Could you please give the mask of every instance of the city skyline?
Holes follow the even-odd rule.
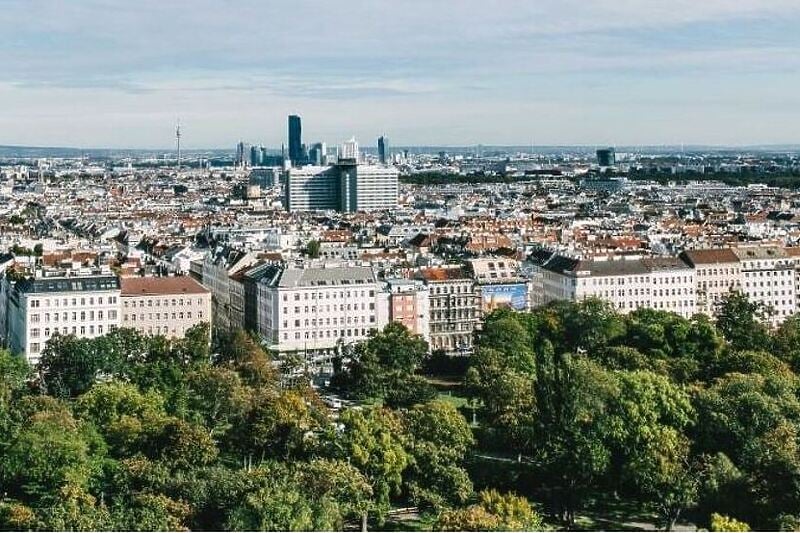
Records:
[[[800,45],[792,29],[800,20],[800,4],[786,0],[729,2],[674,0],[656,4],[642,0],[574,2],[504,2],[498,6],[475,2],[406,3],[402,9],[384,10],[372,3],[348,1],[321,6],[311,3],[214,2],[54,2],[5,2],[0,18],[9,33],[0,48],[5,70],[0,95],[6,105],[0,116],[0,145],[165,149],[173,145],[176,119],[181,117],[182,149],[230,146],[242,138],[278,147],[286,141],[286,115],[304,116],[304,139],[336,142],[354,136],[370,143],[385,130],[395,145],[572,145],[699,144],[718,145],[797,144],[797,118]],[[34,25],[18,25],[18,20],[36,20]]]

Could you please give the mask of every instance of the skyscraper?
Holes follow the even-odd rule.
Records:
[[[389,156],[389,142],[388,138],[384,135],[383,135],[378,138],[378,144],[377,142],[378,150],[378,156],[380,164],[387,164]]]
[[[235,166],[243,166],[246,160],[246,146],[244,142],[240,141],[236,147]]]
[[[349,140],[341,144],[341,149],[339,155],[339,160],[351,160],[358,163],[359,155],[359,149],[358,144],[354,137]]]
[[[254,145],[250,147],[250,166],[259,166],[262,164],[261,155],[261,150],[256,146]]]
[[[289,158],[294,165],[303,162],[302,136],[301,119],[299,115],[289,115],[288,120],[289,153]]]
[[[609,148],[605,149],[598,149],[596,152],[597,159],[599,166],[604,167],[609,167],[615,165],[615,152],[614,148]]]

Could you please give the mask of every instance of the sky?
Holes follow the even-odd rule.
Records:
[[[233,147],[238,140],[275,147],[286,141],[286,115],[302,115],[304,142],[325,141],[333,145],[354,136],[365,146],[385,132],[393,145],[715,144],[728,145],[800,143],[800,0],[116,0],[0,0],[0,144],[116,148],[168,148],[174,145],[175,123],[180,119],[183,148]]]

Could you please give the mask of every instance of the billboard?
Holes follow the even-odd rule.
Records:
[[[512,284],[482,285],[481,288],[482,299],[481,303],[483,312],[488,313],[499,308],[510,308],[518,311],[527,309],[528,291],[527,283],[514,283]]]

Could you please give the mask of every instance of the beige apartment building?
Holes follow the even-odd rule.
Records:
[[[120,279],[121,291],[121,327],[132,328],[146,334],[159,334],[168,337],[182,337],[191,327],[204,322],[211,323],[211,292],[189,276],[175,277],[132,277]]]

